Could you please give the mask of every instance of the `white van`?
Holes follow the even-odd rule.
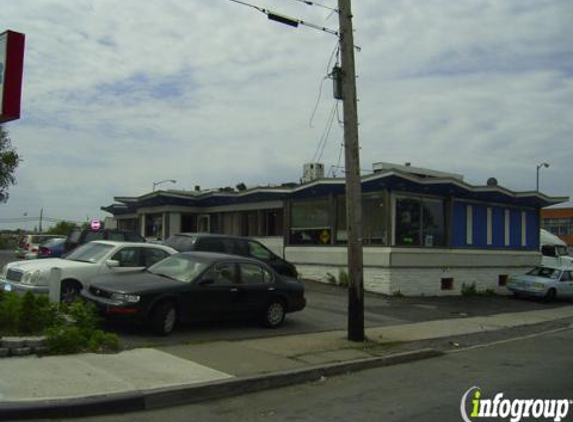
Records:
[[[573,257],[569,256],[566,243],[558,237],[543,229],[540,230],[540,245],[542,256],[542,265],[546,266],[563,267],[573,267]]]

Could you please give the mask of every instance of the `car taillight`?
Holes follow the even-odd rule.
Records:
[[[31,252],[33,253],[37,253],[38,252],[38,248],[36,247],[32,249]]]
[[[26,243],[23,248],[25,250],[29,250],[30,245]]]
[[[52,255],[51,254],[51,250],[47,248],[43,247],[41,247],[39,253],[39,255],[48,256]]]

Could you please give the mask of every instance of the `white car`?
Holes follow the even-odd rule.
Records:
[[[108,241],[93,241],[76,249],[64,258],[53,258],[31,261],[17,261],[6,264],[0,271],[0,289],[7,291],[42,293],[47,295],[50,290],[50,280],[52,268],[57,268],[61,270],[61,280],[60,301],[69,303],[79,296],[81,290],[88,287],[90,279],[95,276],[112,273],[138,272],[171,255],[178,252],[174,249],[163,245],[143,243]]]
[[[573,297],[573,267],[565,267],[537,266],[526,274],[510,278],[505,286],[518,297],[520,295],[542,297],[549,301],[559,297]]]

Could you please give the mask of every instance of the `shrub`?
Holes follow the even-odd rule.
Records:
[[[107,333],[101,330],[94,330],[88,342],[88,350],[92,352],[97,353],[113,351],[119,351],[119,341],[117,335],[112,333]]]
[[[343,270],[339,270],[339,272],[338,285],[343,287],[348,288],[348,287],[350,283],[349,277],[347,272]]]
[[[476,286],[476,284],[474,283],[466,285],[464,282],[462,285],[461,292],[463,296],[475,296],[478,294]]]
[[[49,354],[72,354],[80,352],[87,349],[88,339],[87,340],[78,327],[70,325],[65,325],[61,326],[55,326],[46,330],[47,344]]]
[[[53,326],[46,331],[49,354],[70,354],[90,351],[93,352],[107,352],[119,350],[119,341],[116,335],[111,333],[107,333],[97,328],[102,320],[98,315],[94,303],[78,300],[68,305],[62,306],[61,311],[70,318],[66,321],[65,317],[57,318]]]
[[[461,292],[463,296],[495,296],[496,292],[492,289],[489,288],[481,291],[476,288],[476,284],[474,283],[468,285],[464,284],[462,284],[462,288]]]
[[[102,331],[98,327],[101,320],[97,313],[95,305],[80,300],[68,305],[61,305],[50,303],[47,296],[36,296],[29,292],[22,297],[14,293],[6,293],[0,290],[0,335],[17,335],[44,334],[47,339],[48,354],[70,354],[88,351],[97,352],[109,352],[119,350],[119,341],[116,335]]]
[[[21,303],[21,299],[16,293],[5,293],[0,300],[0,334],[7,335],[13,335],[18,333],[18,327],[20,319]]]

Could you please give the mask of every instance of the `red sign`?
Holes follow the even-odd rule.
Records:
[[[95,231],[99,231],[102,227],[103,225],[101,221],[99,220],[93,220],[90,222],[90,226],[91,230]]]
[[[22,87],[23,66],[24,52],[24,44],[25,38],[24,34],[11,31],[7,31],[0,34],[0,123],[6,122],[20,118],[20,110]]]

